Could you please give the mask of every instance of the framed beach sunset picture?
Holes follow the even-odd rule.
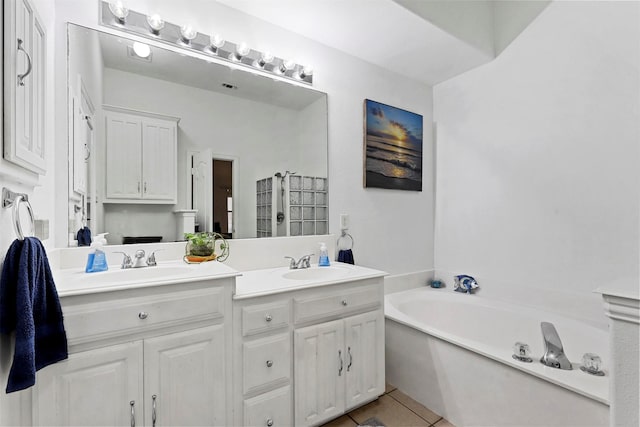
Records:
[[[423,116],[417,114],[370,100],[365,100],[364,105],[365,124],[364,151],[364,187],[368,188],[372,187],[390,189],[422,191]]]

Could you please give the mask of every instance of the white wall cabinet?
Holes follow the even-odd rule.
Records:
[[[231,280],[227,279],[228,286],[213,286],[209,281],[158,287],[142,293],[135,289],[107,294],[85,295],[61,298],[70,348],[69,359],[39,371],[33,398],[32,425],[93,425],[126,426],[133,425],[164,426],[226,426],[231,416],[228,400],[231,331],[224,319],[224,313],[231,308]]]
[[[45,114],[46,39],[45,28],[32,2],[28,0],[3,0],[4,13],[4,158],[9,161],[35,173],[42,174],[46,173],[46,157],[44,128]]]
[[[295,361],[295,413],[296,425],[315,425],[337,416],[379,396],[384,390],[384,317],[380,311],[374,311],[344,319],[307,327],[296,330],[294,335]]]
[[[177,200],[177,130],[178,118],[164,116],[108,106],[104,106],[106,133],[105,137],[106,147],[105,203],[138,203],[175,204]]]

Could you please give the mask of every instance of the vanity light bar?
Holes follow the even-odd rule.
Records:
[[[151,18],[144,14],[130,10],[124,19],[114,15],[110,9],[110,2],[101,0],[100,21],[103,26],[109,27],[185,49],[195,51],[223,61],[245,66],[252,69],[256,69],[288,79],[313,85],[313,77],[311,68],[285,59],[276,57],[267,52],[262,52],[251,49],[244,43],[235,43],[221,40],[222,46],[213,46],[209,35],[194,31],[194,38],[189,38],[193,34],[189,33],[185,35],[188,25],[182,26],[167,22],[162,20],[163,25],[155,25],[152,29],[150,21],[156,23],[162,19],[156,15],[152,15]]]

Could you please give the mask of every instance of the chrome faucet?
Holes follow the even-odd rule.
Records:
[[[541,363],[547,366],[571,371],[572,367],[571,363],[564,353],[563,346],[559,336],[553,324],[548,322],[541,322],[541,328],[544,344],[544,353],[540,360]]]
[[[315,254],[309,254],[302,257],[297,261],[296,262],[295,258],[288,256],[283,257],[290,260],[290,264],[289,268],[292,269],[301,269],[310,268],[310,258]]]
[[[123,254],[123,260],[121,265],[121,269],[136,268],[140,268],[150,266],[157,266],[157,262],[154,254],[162,249],[154,251],[145,259],[145,251],[140,249],[136,251],[134,256],[135,260],[133,260],[127,253],[119,251],[114,251],[114,253],[118,253]]]

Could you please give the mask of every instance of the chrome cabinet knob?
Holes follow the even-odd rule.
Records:
[[[342,300],[342,302],[341,302],[343,306],[347,306],[348,304],[347,300]]]
[[[273,366],[273,361],[271,360],[267,360],[266,362],[266,366],[270,368],[271,367]]]
[[[143,311],[138,314],[139,319],[143,320],[147,318],[148,317],[148,313]]]
[[[272,315],[268,314],[265,317],[265,321],[267,322],[271,322],[273,319]]]
[[[273,420],[270,418],[266,420],[266,423],[267,427],[272,427],[274,424]]]

